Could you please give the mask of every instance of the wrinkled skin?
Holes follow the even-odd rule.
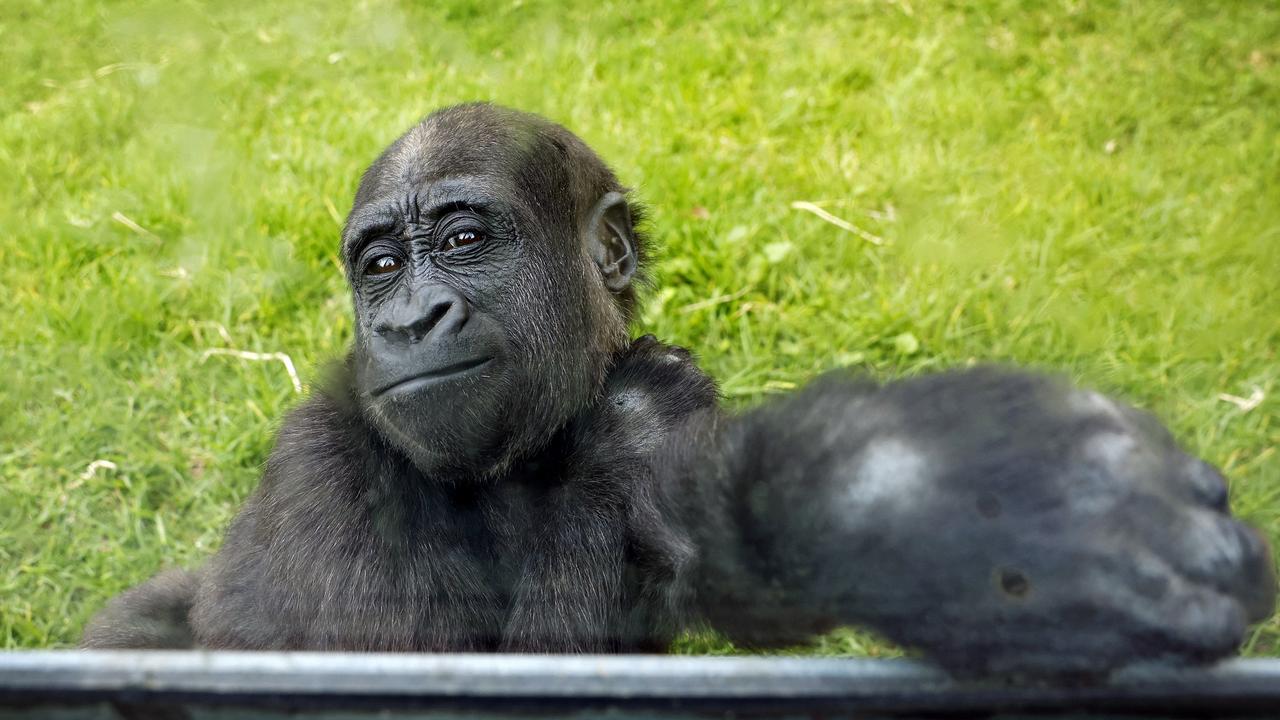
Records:
[[[1247,626],[1273,611],[1274,564],[1260,535],[1230,516],[1225,482],[1215,469],[1184,453],[1153,417],[1059,379],[984,367],[880,385],[836,373],[744,414],[720,411],[715,386],[686,351],[648,337],[626,340],[645,249],[635,207],[609,169],[571,133],[540,118],[483,104],[440,110],[395,142],[364,175],[342,239],[358,328],[352,352],[331,381],[285,420],[260,486],[237,516],[218,555],[197,572],[167,572],[117,598],[86,628],[85,646],[457,651],[604,652],[663,650],[681,629],[709,624],[740,644],[767,647],[794,643],[838,624],[865,624],[960,674],[1087,678],[1136,661],[1204,662],[1233,653]]]

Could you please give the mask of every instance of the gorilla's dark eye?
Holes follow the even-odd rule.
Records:
[[[365,270],[366,274],[385,274],[397,271],[402,268],[402,262],[396,257],[389,255],[385,255],[372,259],[366,266]]]
[[[483,240],[485,236],[482,232],[471,230],[452,233],[446,240],[446,250],[453,250],[477,243]]]

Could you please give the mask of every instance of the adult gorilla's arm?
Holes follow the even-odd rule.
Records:
[[[198,590],[199,578],[198,573],[177,569],[169,569],[113,598],[109,604],[94,616],[85,629],[79,645],[84,648],[144,649],[190,649],[196,645],[187,616]]]
[[[645,335],[615,355],[597,403],[573,418],[550,450],[559,473],[536,507],[537,517],[504,631],[502,650],[533,652],[657,652],[665,650],[680,623],[660,597],[680,562],[679,538],[655,510],[649,482],[650,455],[668,430],[693,413],[716,407],[718,396],[714,382],[698,368],[687,351]],[[538,476],[544,469],[535,466],[531,473]]]
[[[1183,453],[1153,417],[1050,378],[987,368],[920,378],[880,387],[830,374],[800,393],[733,419],[708,411],[691,417],[659,455],[657,470],[667,507],[697,547],[689,577],[696,607],[707,622],[741,643],[773,645],[837,624],[863,624],[906,646],[918,647],[956,674],[1094,675],[1134,660],[1204,661],[1231,653],[1240,642],[1246,625],[1271,613],[1276,585],[1268,549],[1257,533],[1229,516],[1223,479],[1212,467]]]

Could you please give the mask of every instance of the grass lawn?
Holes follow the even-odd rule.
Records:
[[[307,386],[350,339],[349,301],[337,258],[338,232],[361,171],[384,145],[433,107],[486,98],[553,117],[585,137],[652,208],[652,232],[662,244],[654,290],[635,329],[695,348],[735,405],[793,388],[823,369],[851,365],[887,379],[986,359],[1046,367],[1155,411],[1189,447],[1228,472],[1234,509],[1280,541],[1280,4],[1265,2],[839,2],[445,2],[167,3],[5,0],[0,19],[0,360],[7,384],[0,392],[0,648],[68,647],[105,598],[169,565],[197,565],[218,546],[223,528],[257,479],[282,413],[299,398],[282,363],[205,354],[214,347],[289,355]],[[1245,652],[1280,656],[1280,619],[1252,631]],[[839,634],[812,652],[886,652],[860,634]],[[842,229],[795,202],[808,202],[857,229]]]

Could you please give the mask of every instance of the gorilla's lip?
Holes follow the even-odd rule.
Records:
[[[434,383],[471,371],[492,362],[493,356],[474,358],[445,366],[433,369],[394,381],[376,389],[371,394],[375,397],[397,395],[415,391]]]

